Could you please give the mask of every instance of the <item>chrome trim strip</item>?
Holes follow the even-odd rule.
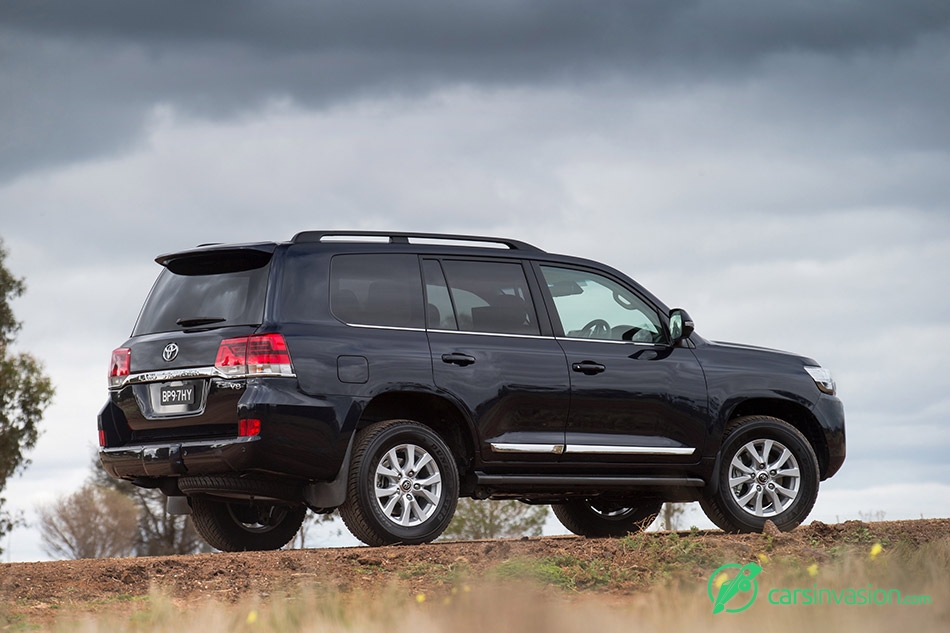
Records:
[[[365,329],[393,330],[398,331],[426,332],[425,328],[419,328],[395,326],[372,325],[368,324],[358,324],[344,323],[349,327]]]
[[[504,443],[498,442],[490,445],[493,452],[500,453],[521,453],[554,454],[569,453],[580,454],[653,455],[679,455],[686,456],[694,453],[696,448],[684,447],[661,447],[633,446],[558,444],[526,443]]]
[[[117,391],[129,385],[189,379],[196,379],[219,378],[226,380],[244,379],[252,377],[279,377],[296,378],[295,372],[267,373],[249,373],[234,375],[226,374],[216,367],[208,367],[175,369],[147,372],[142,372],[126,376],[118,386],[110,386],[109,391]]]
[[[655,447],[633,446],[591,445],[566,444],[564,453],[595,454],[616,454],[620,455],[624,454],[641,455],[690,455],[695,452],[695,448],[683,447]]]
[[[155,382],[162,382],[174,380],[185,379],[220,377],[227,377],[213,366],[208,367],[175,369],[148,372],[127,375],[123,381],[122,386],[129,384],[135,384]]]
[[[515,334],[511,333],[479,332],[455,330],[430,329],[428,332],[444,334],[462,334],[480,336],[487,336],[529,339],[556,340],[551,336]]]
[[[668,446],[611,446],[600,444],[534,444],[510,442],[492,442],[491,447],[493,453],[553,453],[558,455],[562,453],[572,453],[584,455],[691,455],[696,452],[696,448]]]
[[[554,337],[558,340],[563,341],[588,342],[607,343],[611,344],[632,345],[644,347],[662,347],[663,344],[620,340],[621,341],[606,339],[592,339],[568,337]]]
[[[595,339],[521,334],[494,332],[482,332],[459,330],[448,330],[436,328],[423,328],[345,323],[346,326],[355,328],[400,331],[423,332],[446,334],[459,334],[479,336],[487,336],[513,338],[550,340],[603,343],[626,345],[632,345],[642,347],[663,347],[663,344],[642,342],[602,339]]]
[[[424,332],[451,334],[461,334],[481,336],[489,336],[514,338],[535,339],[554,340],[554,336],[530,335],[516,334],[510,333],[480,332],[456,330],[448,330],[432,328],[428,329],[409,327],[344,323],[349,327],[367,329],[373,329],[399,331]]]
[[[491,451],[498,453],[524,453],[547,454],[561,454],[564,450],[564,445],[560,444],[541,444],[519,443],[491,443]]]

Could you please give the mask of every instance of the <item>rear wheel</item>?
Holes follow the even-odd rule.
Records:
[[[705,497],[700,503],[708,517],[718,526],[728,532],[761,532],[766,521],[771,520],[781,531],[788,531],[798,526],[807,516],[816,501],[819,483],[818,463],[814,451],[806,438],[794,427],[780,419],[764,416],[751,416],[735,420],[726,431],[721,450],[719,480],[716,492]]]
[[[305,506],[274,505],[247,501],[226,501],[203,497],[193,497],[191,501],[193,521],[196,529],[209,544],[217,549],[230,552],[239,551],[276,550],[288,543],[299,530],[307,511]]]
[[[349,476],[346,501],[340,508],[340,513],[349,530],[360,540],[371,546],[394,544],[418,544],[432,541],[444,531],[453,516],[458,498],[458,473],[452,453],[440,436],[426,426],[407,420],[395,420],[373,425],[358,432],[354,447],[354,456]]]
[[[660,501],[648,500],[628,500],[620,502],[609,502],[594,498],[574,500],[559,504],[553,504],[552,509],[555,515],[566,528],[575,534],[588,537],[621,537],[633,532],[645,529],[656,519],[662,505]]]

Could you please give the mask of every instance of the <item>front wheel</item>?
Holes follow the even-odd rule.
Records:
[[[634,503],[626,502],[610,502],[594,499],[579,499],[552,505],[552,510],[563,526],[575,534],[588,537],[622,537],[631,532],[643,530],[655,520],[662,506],[662,502],[649,500],[638,500]]]
[[[226,552],[269,550],[279,549],[292,540],[300,528],[307,511],[306,506],[293,506],[253,503],[246,501],[225,501],[199,496],[191,498],[193,524],[197,531],[212,547]]]
[[[780,419],[764,416],[752,416],[735,420],[726,431],[720,454],[719,480],[716,492],[705,496],[700,503],[711,522],[728,532],[761,532],[767,520],[771,520],[779,530],[787,531],[795,528],[807,517],[817,499],[819,476],[817,457],[807,439],[794,427]]]
[[[457,467],[451,451],[441,437],[428,427],[409,420],[393,420],[374,425],[359,431],[355,441],[353,460],[349,475],[346,500],[340,508],[340,513],[351,534],[370,546],[428,543],[441,535],[452,518],[457,504],[459,487]]]

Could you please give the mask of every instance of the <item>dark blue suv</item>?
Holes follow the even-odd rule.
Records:
[[[697,334],[686,311],[670,308],[626,275],[597,262],[551,254],[516,240],[452,235],[330,231],[300,233],[287,243],[209,245],[156,258],[163,267],[128,341],[112,353],[108,402],[99,416],[100,459],[110,475],[165,492],[171,513],[191,513],[198,530],[212,546],[226,551],[280,548],[294,536],[309,509],[323,514],[338,509],[352,534],[369,545],[427,543],[440,535],[451,519],[459,496],[549,504],[568,530],[591,537],[623,535],[650,522],[664,501],[699,501],[712,521],[727,531],[760,531],[768,519],[785,531],[802,523],[816,500],[819,482],[837,473],[845,457],[844,413],[830,373],[809,357],[706,340]]]

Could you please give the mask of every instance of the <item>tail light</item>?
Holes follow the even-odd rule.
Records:
[[[215,367],[224,375],[237,377],[246,375],[247,371],[246,364],[247,345],[248,337],[225,339],[220,343],[215,362]]]
[[[130,370],[130,349],[126,348],[118,348],[113,351],[110,363],[110,367],[108,379],[110,388],[117,388],[121,386],[125,377],[129,376]]]
[[[99,429],[98,432],[99,447],[107,447],[107,439],[105,431],[103,429]]]
[[[293,376],[292,361],[284,337],[276,333],[237,338],[225,339],[220,344],[216,359],[215,366],[223,375],[231,377],[256,376]]]

